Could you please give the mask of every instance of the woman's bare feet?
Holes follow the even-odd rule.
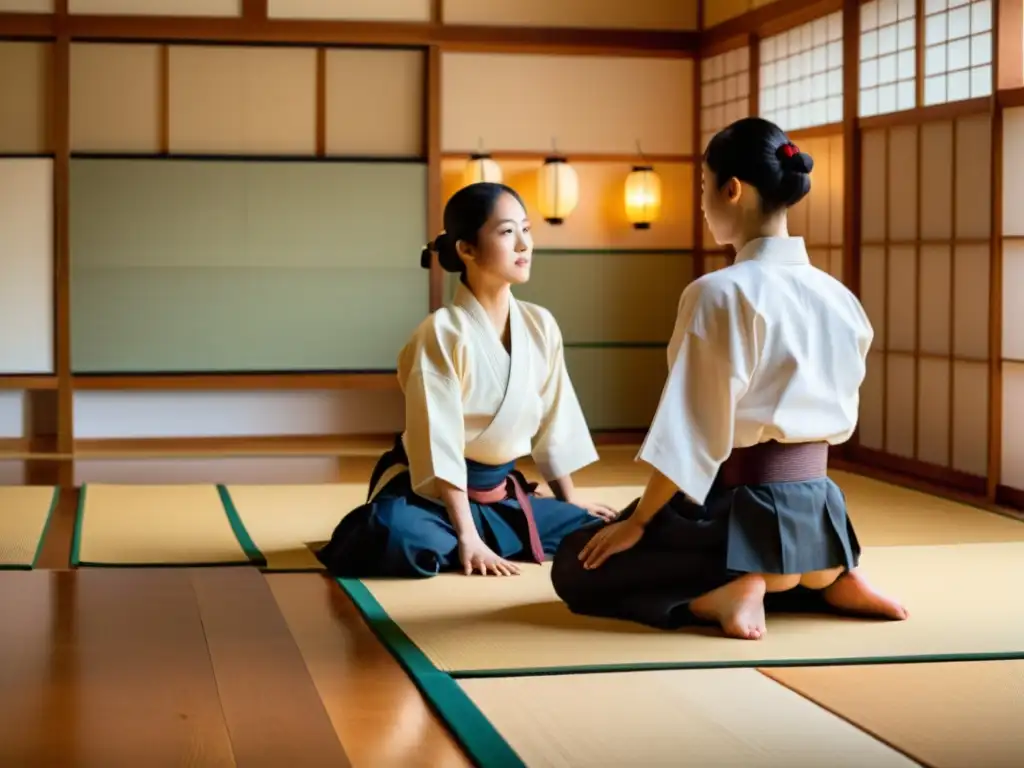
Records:
[[[764,578],[758,574],[747,574],[694,600],[690,605],[690,611],[698,618],[718,622],[727,636],[742,639],[761,639],[766,633],[764,601],[766,586]]]
[[[899,602],[876,591],[858,570],[853,570],[842,575],[831,585],[823,591],[823,596],[828,603],[840,609],[859,614],[894,620],[906,620],[910,614]]]

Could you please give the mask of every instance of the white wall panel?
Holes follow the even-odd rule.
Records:
[[[53,220],[52,161],[44,158],[0,159],[0,329],[0,373],[53,373]]]

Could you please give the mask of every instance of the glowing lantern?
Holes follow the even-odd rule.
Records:
[[[500,165],[487,154],[481,153],[474,153],[469,160],[463,174],[463,185],[468,186],[475,183],[485,182],[502,183],[503,175]]]
[[[625,210],[627,218],[636,229],[649,229],[652,223],[660,217],[662,197],[662,187],[660,177],[656,174],[651,166],[635,166],[627,177],[625,185]]]
[[[563,157],[548,157],[538,172],[538,207],[545,220],[552,225],[560,225],[577,207],[579,200],[579,187],[578,176],[575,170]]]

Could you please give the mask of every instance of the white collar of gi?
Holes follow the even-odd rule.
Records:
[[[740,249],[736,256],[735,263],[752,260],[771,264],[802,265],[810,263],[803,237],[792,237],[770,237],[758,238],[750,241]]]

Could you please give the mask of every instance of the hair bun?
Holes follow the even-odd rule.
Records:
[[[429,243],[421,250],[420,263],[421,268],[426,269],[430,269],[432,261],[432,253],[434,249],[434,243]]]
[[[809,174],[813,168],[813,160],[810,155],[801,151],[796,145],[791,142],[786,142],[779,147],[776,153],[783,171],[798,173]]]

